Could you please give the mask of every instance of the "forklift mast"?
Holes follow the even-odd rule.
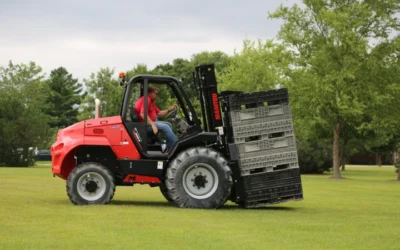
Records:
[[[195,67],[194,77],[194,81],[200,102],[203,121],[203,127],[204,131],[211,132],[216,132],[217,128],[222,127],[223,125],[218,93],[217,84],[215,73],[215,69],[213,64],[206,64]]]

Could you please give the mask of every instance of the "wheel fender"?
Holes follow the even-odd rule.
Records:
[[[85,145],[108,146],[110,145],[106,137],[98,137],[87,136],[78,139],[76,138],[69,140],[64,140],[57,144],[52,146],[52,172],[61,178],[66,180],[71,172],[76,166],[76,162],[74,157],[75,153],[79,147]]]

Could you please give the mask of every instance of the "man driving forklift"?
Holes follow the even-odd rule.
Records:
[[[165,117],[171,112],[178,108],[178,104],[174,104],[166,110],[160,110],[155,103],[155,101],[157,98],[159,90],[156,86],[148,86],[148,111],[147,122],[152,128],[154,134],[157,135],[159,130],[160,131],[165,134],[166,138],[166,151],[169,151],[178,139],[172,129],[172,125],[168,122],[162,121],[158,121],[156,117]],[[144,122],[144,96],[142,96],[135,102],[134,108],[139,117],[140,122]]]

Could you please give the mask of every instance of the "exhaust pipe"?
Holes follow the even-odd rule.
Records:
[[[95,118],[99,118],[101,117],[100,114],[101,110],[100,109],[100,100],[96,98],[95,101]]]

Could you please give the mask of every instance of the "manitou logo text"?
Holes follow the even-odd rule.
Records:
[[[138,142],[142,142],[141,137],[140,138],[139,133],[135,127],[134,132],[134,134],[136,138],[136,139]]]
[[[212,96],[213,105],[214,109],[214,116],[216,120],[220,120],[221,118],[220,109],[219,111],[219,106],[218,97],[216,93],[213,93]]]

